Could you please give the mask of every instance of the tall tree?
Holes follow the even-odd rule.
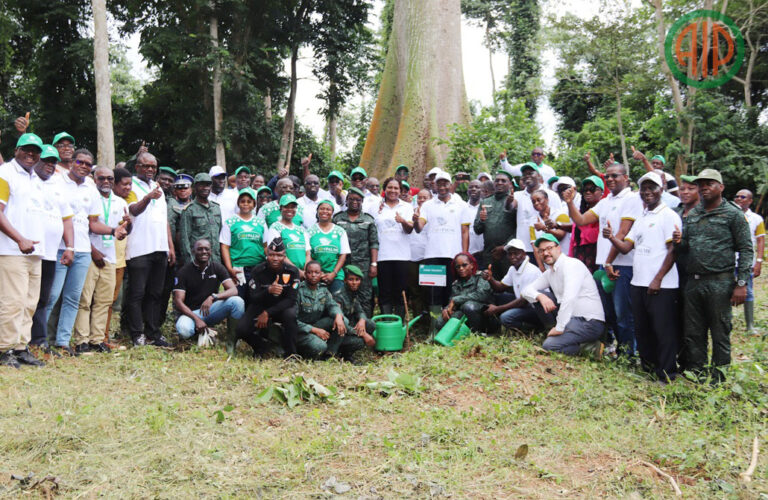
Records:
[[[376,105],[360,164],[374,174],[381,176],[394,172],[394,168],[401,163],[409,165],[416,179],[434,166],[442,165],[448,156],[448,145],[436,143],[436,138],[447,138],[449,124],[467,124],[470,117],[462,70],[461,39],[461,16],[459,0],[397,0],[395,4],[393,24],[384,72]]]
[[[223,114],[222,103],[222,90],[221,63],[219,51],[218,16],[215,2],[211,2],[210,29],[210,34],[213,62],[213,76],[212,80],[213,108],[215,143],[216,164],[226,169],[226,160],[224,142],[222,135]]]
[[[106,0],[93,0],[94,36],[94,66],[96,97],[97,125],[97,163],[112,168],[115,164],[115,150],[111,100],[109,53],[109,38],[107,28]]]

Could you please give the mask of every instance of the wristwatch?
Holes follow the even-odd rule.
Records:
[[[218,300],[218,294],[214,293],[212,293],[211,296],[212,297],[214,301]]]
[[[756,262],[761,263],[763,262],[763,259],[762,258],[758,258],[757,257]]]
[[[376,267],[377,267],[378,263],[377,265],[377,262],[373,262],[372,261],[371,266]]]
[[[737,286],[741,287],[746,286],[747,282],[744,280],[738,280],[737,282]]]

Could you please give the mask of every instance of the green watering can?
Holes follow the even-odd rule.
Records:
[[[435,336],[434,341],[439,344],[445,346],[453,346],[453,340],[457,340],[466,336],[471,330],[464,324],[467,318],[464,315],[461,319],[455,318],[450,318]]]
[[[376,326],[373,336],[376,341],[375,350],[380,351],[402,351],[407,332],[421,317],[421,315],[417,316],[405,326],[399,316],[392,314],[386,314],[373,317],[372,320]]]
[[[600,282],[605,293],[610,294],[612,293],[615,287],[615,281],[610,280],[605,270],[599,269],[593,273],[593,278],[599,282]]]

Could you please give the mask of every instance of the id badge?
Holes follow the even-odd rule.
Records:
[[[114,240],[113,236],[109,235],[102,235],[102,244],[104,248],[109,248],[113,246],[114,244]]]

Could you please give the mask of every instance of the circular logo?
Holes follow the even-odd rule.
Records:
[[[681,17],[670,27],[665,40],[665,59],[674,77],[688,86],[705,89],[720,86],[732,79],[740,69],[744,59],[745,51],[744,39],[739,29],[731,18],[719,12],[710,10],[696,10]]]

